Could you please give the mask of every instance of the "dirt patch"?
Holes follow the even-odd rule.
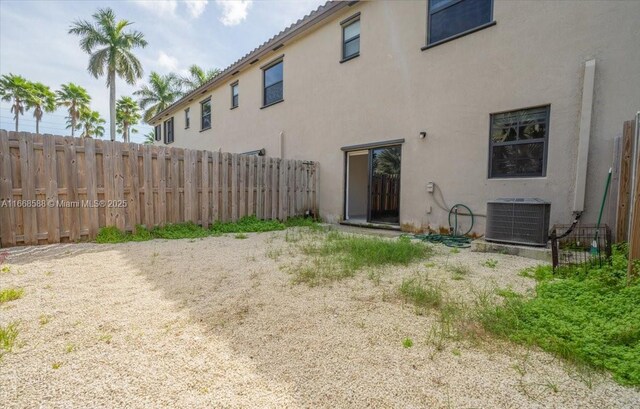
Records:
[[[636,407],[640,404],[640,392],[617,385],[606,376],[574,369],[546,353],[499,342],[475,344],[448,340],[439,351],[430,338],[436,317],[432,314],[419,315],[396,294],[402,279],[419,275],[447,287],[451,293],[463,298],[482,286],[510,287],[521,292],[533,289],[534,282],[515,273],[537,262],[512,256],[472,253],[465,249],[456,254],[439,245],[433,258],[406,266],[378,270],[373,280],[366,270],[349,279],[315,287],[292,283],[291,270],[302,260],[291,230],[284,232],[252,234],[242,241],[231,236],[191,240],[155,241],[104,246],[92,244],[24,249],[9,256],[10,272],[0,275],[1,287],[24,287],[24,297],[1,306],[0,325],[19,321],[18,346],[0,360],[0,398],[3,407],[189,407],[561,407],[573,408]],[[402,345],[406,338],[413,340],[410,349]]]

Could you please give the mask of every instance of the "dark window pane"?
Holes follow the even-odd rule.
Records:
[[[156,141],[160,141],[161,139],[161,125],[157,125],[156,127],[155,125],[155,139]]]
[[[233,107],[237,107],[238,105],[238,95],[234,95],[232,98],[232,105]]]
[[[211,100],[201,103],[201,129],[205,129],[211,127]]]
[[[264,105],[267,105],[279,101],[283,99],[283,81],[276,83],[265,88]]]
[[[267,87],[283,80],[283,63],[279,61],[279,63],[269,68],[264,71],[264,83],[265,87]]]
[[[358,20],[344,27],[344,40],[347,41],[355,37],[360,35],[360,21]]]
[[[354,55],[359,53],[360,45],[360,41],[359,37],[345,43],[344,48],[344,54],[343,58],[347,58]]]
[[[437,1],[439,7],[435,7],[433,2],[430,3],[429,10],[430,17],[429,22],[429,43],[437,42],[487,23],[491,22],[491,16],[492,0],[462,0],[448,6]]]
[[[515,144],[503,146],[494,146],[493,151],[491,177],[517,176],[543,176],[543,171],[544,143],[527,143],[525,144]]]

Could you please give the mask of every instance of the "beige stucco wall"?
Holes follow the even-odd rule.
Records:
[[[640,106],[640,31],[637,27],[640,5],[638,1],[496,1],[493,9],[496,25],[421,52],[426,37],[426,1],[366,2],[350,7],[322,26],[273,53],[190,104],[192,129],[184,130],[183,105],[175,114],[175,145],[191,148],[240,152],[266,147],[267,155],[320,161],[321,169],[321,216],[333,222],[343,217],[344,183],[344,153],[341,146],[403,138],[400,223],[436,227],[446,225],[446,212],[439,209],[425,187],[430,180],[440,187],[448,204],[463,203],[482,215],[486,210],[486,201],[498,197],[537,197],[552,201],[551,224],[571,222],[584,61],[596,59],[595,91],[584,220],[596,219],[606,174],[613,158],[613,139],[622,132],[622,121],[631,119]],[[541,178],[487,179],[489,123],[491,113],[546,104],[551,104],[547,176]],[[284,102],[261,110],[262,80],[260,66],[284,53]],[[340,21],[358,11],[361,15],[361,56],[340,65],[341,39]],[[213,129],[199,132],[199,100],[213,96]],[[237,79],[240,85],[240,107],[230,111],[230,86]],[[484,219],[480,219],[475,231],[484,232]],[[428,137],[421,141],[419,131],[427,131]]]

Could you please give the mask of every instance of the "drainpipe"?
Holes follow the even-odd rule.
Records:
[[[587,167],[591,128],[591,123],[594,93],[595,65],[595,60],[590,60],[585,63],[584,72],[581,111],[579,129],[578,154],[577,152],[576,171],[575,186],[573,208],[573,213],[580,213],[584,211],[584,207],[586,190]]]
[[[631,230],[633,223],[634,211],[638,209],[634,209],[635,205],[635,199],[637,194],[636,189],[637,185],[636,181],[637,177],[639,148],[640,140],[640,111],[636,112],[635,125],[635,132],[633,145],[631,173],[631,189],[630,202],[627,233],[631,236],[632,232]]]

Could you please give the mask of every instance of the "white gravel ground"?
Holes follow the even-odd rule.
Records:
[[[402,278],[420,274],[449,288],[452,296],[467,297],[471,288],[496,285],[522,291],[533,288],[534,282],[515,273],[537,262],[512,256],[475,253],[464,250],[457,255],[438,245],[436,257],[404,268],[384,269],[378,285],[363,271],[354,278],[318,287],[292,284],[288,268],[300,259],[289,232],[250,234],[242,241],[232,235],[195,240],[155,241],[117,245],[78,244],[14,249],[8,261],[12,271],[0,275],[0,288],[24,287],[24,298],[0,305],[0,326],[18,320],[20,332],[17,347],[0,360],[0,408],[296,408],[301,407],[492,408],[640,408],[640,391],[615,384],[609,377],[573,369],[548,354],[498,341],[475,343],[448,341],[439,352],[429,340],[436,314],[417,315],[395,295]],[[467,265],[471,272],[461,280],[453,280],[445,265]],[[496,269],[480,265],[488,259],[497,259]],[[409,337],[415,345],[403,349],[402,340]]]

